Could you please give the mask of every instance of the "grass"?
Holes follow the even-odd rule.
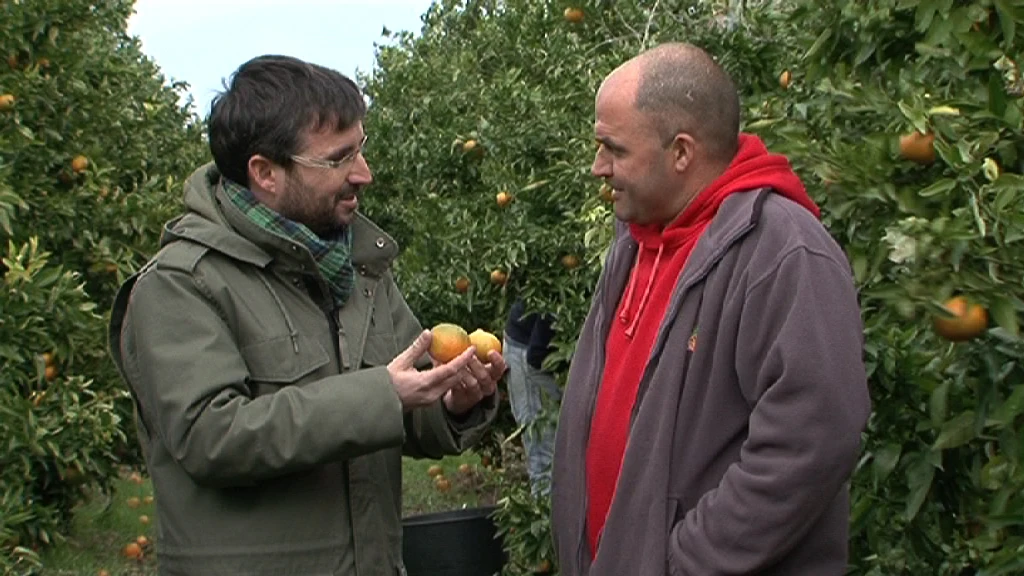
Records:
[[[151,544],[145,548],[146,556],[140,561],[134,561],[124,557],[121,552],[127,544],[142,536],[155,541],[155,504],[145,502],[146,496],[152,496],[152,484],[144,478],[139,485],[126,477],[116,480],[113,496],[109,498],[98,497],[83,503],[76,512],[71,533],[66,541],[41,551],[40,556],[43,563],[41,574],[46,576],[97,575],[105,570],[112,576],[134,576],[156,574],[155,559]],[[135,508],[129,504],[132,498],[139,499]],[[143,523],[142,516],[148,517],[150,523]]]
[[[419,514],[491,505],[496,501],[495,492],[485,486],[480,457],[470,451],[460,456],[444,458],[440,461],[403,459],[403,516],[409,516]],[[435,478],[430,476],[429,472],[432,465],[439,465],[442,471],[441,476],[449,481],[450,489],[444,492],[438,489]],[[465,471],[459,471],[462,465],[466,465]]]
[[[115,481],[115,490],[111,498],[98,497],[83,503],[76,512],[71,532],[66,541],[40,551],[43,568],[40,574],[44,576],[97,576],[105,571],[112,576],[156,576],[155,505],[146,501],[146,497],[153,495],[151,482],[143,477],[140,484],[126,476]],[[460,456],[448,457],[440,461],[403,459],[404,516],[443,511],[493,504],[495,500],[494,492],[485,488],[479,457],[470,451]],[[140,560],[130,560],[122,554],[123,547],[143,535],[152,542],[145,547],[145,556]],[[439,465],[450,486],[446,491],[439,490],[435,478],[428,475],[432,465]],[[149,523],[144,523],[139,518],[144,515],[148,517]]]

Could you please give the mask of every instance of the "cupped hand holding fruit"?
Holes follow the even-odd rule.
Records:
[[[482,330],[477,330],[468,335],[460,326],[445,323],[434,327],[431,332],[432,336],[430,354],[436,368],[442,366],[469,350],[475,353],[463,369],[452,375],[452,386],[444,396],[444,404],[449,413],[456,415],[464,414],[485,398],[493,395],[497,388],[497,382],[505,372],[506,365],[501,355],[501,343],[494,335]]]
[[[387,369],[404,410],[407,411],[432,404],[461,382],[461,373],[466,370],[470,361],[477,361],[472,348],[466,349],[452,358],[449,362],[438,365],[429,370],[421,371],[415,367],[416,362],[431,348],[432,335],[430,331],[423,331],[413,343],[388,364]]]

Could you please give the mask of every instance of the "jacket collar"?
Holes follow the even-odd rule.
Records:
[[[186,239],[205,246],[230,258],[265,268],[275,261],[289,267],[301,267],[313,258],[308,251],[298,243],[271,233],[261,228],[244,216],[227,198],[220,183],[220,175],[212,165],[206,165],[195,172],[186,185],[186,200],[189,210],[185,215],[175,218],[165,225],[161,239],[161,245],[177,239]],[[353,264],[360,273],[380,276],[389,268],[400,251],[395,240],[363,214],[357,213],[351,225],[353,234],[352,257]]]
[[[702,279],[729,248],[756,226],[760,218],[763,205],[772,190],[764,188],[743,193],[733,194],[723,202],[720,209],[695,246],[684,267],[679,285],[683,290]],[[606,264],[609,268],[608,273],[609,288],[605,293],[605,307],[615,309],[631,270],[638,246],[626,223],[616,220],[616,238],[613,252],[616,258],[610,258]]]

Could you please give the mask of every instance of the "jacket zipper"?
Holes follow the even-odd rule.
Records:
[[[684,284],[674,293],[665,317],[672,317],[673,319],[661,326],[642,376],[640,387],[631,412],[630,425],[631,430],[638,414],[639,406],[649,387],[651,377],[652,361],[665,346],[668,333],[675,321],[674,316],[679,313],[688,291],[707,277],[711,270],[724,256],[733,245],[755,227],[757,221],[752,221],[737,232],[702,264],[702,269]],[[755,214],[759,215],[760,210],[755,210]]]
[[[344,330],[337,318],[334,311],[328,309],[324,311],[332,330],[336,335],[334,342],[334,349],[335,357],[339,364],[340,372],[344,374],[348,369],[348,363],[345,352],[346,348],[343,341],[345,334]],[[346,490],[346,511],[348,524],[354,527],[353,509],[351,497],[350,468],[348,459],[340,462],[343,475],[343,484]],[[357,536],[353,530],[352,537],[352,546],[357,573],[359,569],[358,547],[355,541]]]
[[[589,431],[592,425],[593,418],[600,386],[600,382],[602,375],[598,368],[605,365],[605,348],[602,344],[597,349],[597,361],[591,365],[591,379],[598,382],[598,386],[594,388],[588,400],[588,409],[586,413],[589,417],[586,428],[588,436],[587,442],[589,443]],[[581,567],[585,565],[587,510],[589,503],[589,494],[585,488],[580,490],[582,505],[580,509],[582,514],[580,535],[577,545],[577,566]],[[597,310],[598,316],[596,322],[599,334],[607,334],[610,328],[610,323],[614,321],[614,307],[611,308],[612,312],[610,315],[606,313],[608,301]],[[583,463],[583,469],[580,474],[580,478],[586,478],[586,458],[584,454]]]
[[[335,355],[342,372],[347,372],[350,368],[350,360],[347,353],[347,348],[344,343],[345,331],[335,315],[331,310],[325,312],[332,330],[336,336],[334,340]]]

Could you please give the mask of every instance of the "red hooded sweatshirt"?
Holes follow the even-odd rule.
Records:
[[[677,218],[666,227],[630,225],[630,232],[639,245],[636,261],[628,284],[619,304],[606,341],[606,362],[599,390],[586,453],[588,502],[587,519],[587,535],[592,556],[596,557],[601,533],[614,495],[629,434],[631,414],[642,376],[673,290],[691,251],[725,199],[731,194],[765,187],[800,204],[819,218],[819,210],[784,156],[771,154],[756,135],[740,134],[738,152],[725,172],[698,194]]]

